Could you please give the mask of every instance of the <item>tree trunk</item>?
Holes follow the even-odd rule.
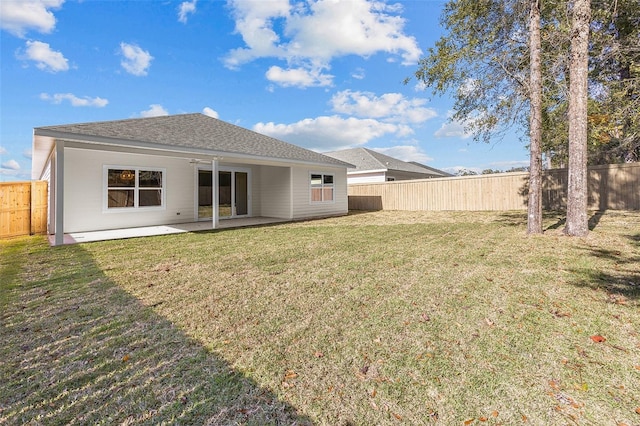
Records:
[[[542,161],[541,148],[542,126],[542,84],[541,61],[540,14],[541,0],[531,0],[531,4],[529,24],[530,38],[530,95],[530,159],[528,205],[527,234],[542,234]]]
[[[589,233],[587,210],[588,193],[587,176],[587,99],[588,65],[588,50],[590,15],[590,0],[574,0],[571,36],[571,50],[569,80],[569,107],[568,111],[569,149],[568,174],[567,213],[566,225],[564,230],[565,234],[572,236],[585,236]]]

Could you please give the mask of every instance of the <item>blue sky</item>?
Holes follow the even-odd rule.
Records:
[[[461,168],[475,170],[508,168],[528,165],[528,150],[515,134],[490,144],[476,143],[464,131],[463,124],[448,122],[453,102],[447,97],[435,98],[414,80],[406,86],[402,81],[416,70],[418,60],[441,34],[439,18],[444,1],[288,0],[95,1],[91,0],[1,0],[0,5],[1,42],[0,108],[0,181],[30,180],[32,131],[34,127],[171,114],[199,112],[320,152],[364,146],[407,161],[417,161],[452,173]]]

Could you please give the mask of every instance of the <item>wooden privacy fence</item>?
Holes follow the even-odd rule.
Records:
[[[32,181],[30,182],[16,182],[0,183],[0,238],[13,237],[23,235],[46,233],[47,229],[48,202],[48,198],[47,194],[48,190],[46,181]]]
[[[528,193],[528,172],[520,172],[458,177],[401,181],[378,183],[349,185],[349,210],[465,210],[469,211],[496,210],[526,210]],[[588,175],[589,209],[598,210],[640,210],[640,162],[630,164],[608,165],[589,167]],[[548,210],[561,210],[566,208],[567,169],[554,169],[543,172],[543,209]]]

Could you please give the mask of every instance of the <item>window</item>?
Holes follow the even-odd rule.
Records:
[[[123,209],[156,208],[164,206],[163,198],[164,192],[164,170],[158,169],[113,167],[109,167],[105,166],[106,176],[106,203],[107,209]]]
[[[334,176],[329,174],[311,174],[310,178],[311,194],[311,203],[322,202],[332,202],[334,199]]]

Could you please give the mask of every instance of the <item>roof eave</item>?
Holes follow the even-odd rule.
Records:
[[[183,147],[143,141],[115,138],[104,136],[78,134],[67,132],[63,132],[42,128],[34,128],[34,145],[36,139],[45,140],[49,140],[52,148],[55,140],[62,140],[86,144],[112,146],[134,149],[161,151],[169,153],[177,153],[198,155],[203,155],[215,157],[230,157],[249,160],[268,161],[290,164],[300,164],[338,168],[346,168],[355,167],[353,165],[340,160],[329,157],[334,161],[326,162],[319,162],[304,160],[279,157],[254,155],[235,152]],[[40,174],[46,163],[46,157],[39,172]],[[32,171],[32,177],[35,176],[35,167]]]

